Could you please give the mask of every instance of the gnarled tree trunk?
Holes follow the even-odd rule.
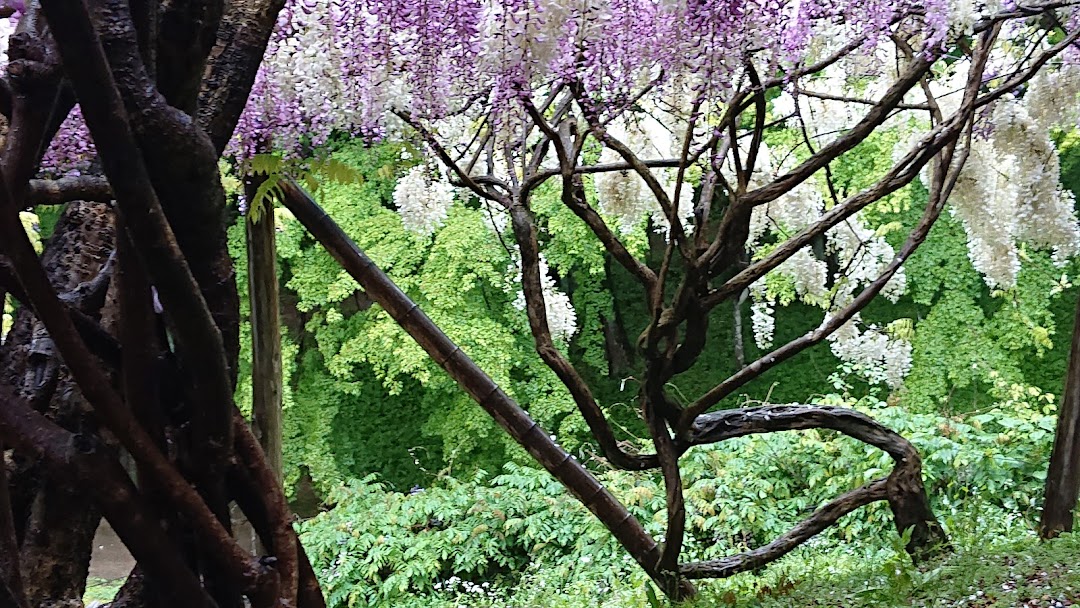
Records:
[[[12,453],[10,477],[15,528],[19,546],[22,586],[30,606],[81,606],[94,536],[101,516],[97,509],[82,498],[82,491],[64,478],[50,473],[40,460]],[[114,303],[104,307],[112,265],[108,264],[114,245],[113,214],[106,204],[76,202],[66,206],[41,259],[53,285],[89,316],[100,319],[108,327],[117,315]],[[4,376],[3,382],[12,386],[38,410],[64,428],[75,433],[96,434],[97,423],[44,328],[29,308],[23,307],[16,312],[15,323],[0,356],[0,371]]]

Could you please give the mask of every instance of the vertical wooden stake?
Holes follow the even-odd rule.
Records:
[[[252,428],[265,454],[267,462],[278,481],[282,481],[282,370],[278,280],[277,275],[275,225],[272,200],[267,196],[257,221],[252,221],[250,213],[245,221],[252,339]],[[258,183],[250,180],[246,185],[248,200],[252,199]]]
[[[1073,512],[1077,504],[1080,487],[1080,301],[1078,301],[1071,347],[1064,387],[1064,394],[1059,408],[1055,439],[1046,480],[1044,504],[1039,527],[1040,536],[1046,539],[1073,530]]]

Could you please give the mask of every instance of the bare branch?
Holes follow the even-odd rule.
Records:
[[[203,80],[208,55],[217,42],[217,34],[226,2],[222,0],[168,0],[161,3],[156,43],[154,50],[155,66],[146,66],[151,69],[160,91],[169,104],[191,115],[195,115],[198,108],[200,89],[205,90]],[[252,48],[249,52],[262,55],[261,49]],[[242,90],[249,91],[251,86],[249,82]]]
[[[496,202],[505,207],[509,207],[509,200],[504,194],[482,187],[482,183],[499,187],[505,192],[511,191],[510,186],[501,181],[488,176],[482,181],[469,175],[457,164],[431,131],[407,112],[402,110],[394,110],[394,114],[418,132],[421,137],[449,170],[453,171],[460,183],[482,198]]]
[[[571,143],[574,135],[571,131],[564,134],[556,132],[531,103],[527,103],[526,108],[533,120],[545,134],[548,140],[554,144],[559,161],[559,170],[546,176],[562,175],[563,186],[561,198],[562,202],[590,228],[607,250],[622,266],[639,280],[648,292],[653,291],[656,281],[656,276],[648,266],[633,257],[596,211],[588,204],[579,175],[589,169],[598,169],[596,165],[588,167],[577,167],[577,160],[580,155],[579,144]],[[530,192],[547,178],[537,174],[533,176],[526,176],[521,187],[521,198],[527,198]]]
[[[73,177],[66,177],[54,180],[35,179],[30,181],[26,199],[30,205],[56,205],[76,201],[111,202],[113,198],[112,190],[106,178],[84,175]]]
[[[603,126],[595,111],[584,97],[579,86],[572,88],[588,124],[590,132],[605,146],[619,154],[633,169],[646,184],[661,207],[665,215],[670,218],[673,213],[673,206],[670,197],[650,170],[624,143],[611,136]],[[676,216],[671,224],[671,232],[687,260],[692,259],[681,222]]]
[[[814,224],[788,239],[765,257],[753,263],[703,298],[703,305],[710,308],[740,292],[782,263],[797,251],[830,229],[872,203],[901,188],[918,176],[923,166],[951,141],[958,137],[963,123],[955,120],[939,127],[922,140],[882,178],[871,187],[845,200],[828,211]]]
[[[842,516],[863,505],[879,500],[888,500],[893,509],[899,533],[913,526],[911,550],[943,543],[944,535],[931,513],[921,478],[921,461],[915,447],[902,436],[858,411],[839,407],[794,404],[790,405],[770,405],[706,414],[695,421],[687,436],[683,447],[718,442],[746,435],[822,428],[831,429],[885,451],[896,463],[889,478],[872,482],[829,503],[784,535],[764,547],[736,556],[683,566],[683,573],[693,578],[709,576],[727,576],[753,568],[778,558],[834,523]]]
[[[230,472],[230,487],[234,499],[253,526],[263,545],[275,551],[275,538],[291,527],[292,514],[277,486],[266,486],[271,488],[269,494],[256,480],[267,475],[274,476],[263,455],[257,451],[237,448],[238,461]],[[296,541],[298,590],[297,603],[298,608],[325,608],[325,601],[308,557],[302,545]],[[236,435],[239,439],[243,434],[238,426]],[[239,423],[246,427],[247,423],[239,418]]]
[[[747,62],[747,71],[751,84],[757,92],[753,96],[753,100],[755,109],[751,143],[747,154],[746,169],[748,173],[752,173],[755,169],[758,155],[764,134],[766,117],[766,107],[765,90],[761,88],[761,83],[759,75],[751,62]]]
[[[951,136],[942,146],[944,150],[930,190],[930,197],[922,217],[894,258],[879,277],[868,285],[842,309],[833,314],[818,328],[769,353],[743,368],[709,391],[686,409],[680,422],[680,429],[687,429],[698,416],[753,378],[832,334],[864,307],[881,291],[906,260],[925,239],[942,210],[969,152],[967,147],[956,164],[951,163],[956,144],[955,136]],[[969,127],[973,118],[976,97],[992,44],[998,33],[999,25],[983,34],[965,89],[965,98],[952,120],[955,124]]]
[[[979,97],[975,104],[976,108],[985,106],[1004,95],[1013,91],[1019,86],[1030,80],[1046,63],[1066,49],[1076,43],[1080,36],[1080,28],[1078,28],[1059,42],[1036,57],[1026,69],[1015,71],[1007,80],[990,92]]]
[[[260,445],[239,410],[234,409],[233,420],[237,456],[251,475],[254,481],[266,496],[264,504],[271,542],[268,546],[276,558],[273,567],[277,571],[281,587],[281,593],[277,600],[281,606],[296,606],[298,583],[298,550],[299,544],[295,531],[292,526],[292,515],[276,474],[267,464]]]
[[[600,445],[603,455],[615,466],[622,469],[639,470],[656,467],[658,463],[655,456],[641,456],[628,454],[621,449],[610,425],[591,392],[587,384],[570,361],[563,356],[554,345],[547,321],[546,305],[544,300],[539,260],[539,246],[537,241],[533,216],[523,203],[518,202],[510,210],[514,233],[521,256],[522,286],[530,328],[537,353],[568,389],[593,435]]]
[[[573,167],[573,174],[590,174],[632,170],[635,168],[628,162],[613,162],[579,166]],[[523,183],[523,189],[534,189],[549,178],[561,175],[562,169],[547,169],[538,171]],[[677,159],[652,159],[639,161],[647,168],[677,168],[681,161]]]
[[[799,87],[795,87],[794,94],[818,99],[836,101],[866,105],[876,105],[876,101],[849,96],[839,95],[815,91]],[[917,104],[899,103],[894,106],[894,109],[907,110],[930,110],[929,104]]]
[[[643,411],[657,455],[665,484],[666,530],[658,565],[661,570],[677,572],[679,568],[679,559],[685,535],[686,512],[678,450],[667,428],[666,423],[655,404],[655,400],[664,398],[662,394],[650,396],[648,388],[643,395]]]
[[[881,98],[854,127],[824,147],[794,169],[767,185],[749,192],[745,195],[744,204],[756,206],[767,203],[779,197],[807,179],[813,174],[837,157],[853,148],[881,125],[904,96],[922,77],[929,69],[934,60],[921,53]]]
[[[568,183],[564,180],[562,202],[590,228],[613,258],[617,261],[641,283],[647,292],[654,292],[657,279],[655,273],[645,264],[633,256],[617,236],[610,229],[599,214],[588,204],[585,194],[583,185],[577,176],[572,176]]]
[[[819,327],[760,358],[737,372],[702,396],[685,410],[680,425],[685,428],[698,416],[743,385],[810,346],[823,340],[849,320],[878,294],[925,238],[944,206],[944,199],[939,198],[928,205],[925,213],[902,247],[881,275],[866,287],[846,306],[832,315]]]
[[[899,462],[918,454],[917,450],[902,436],[862,413],[852,409],[830,406],[792,404],[788,405],[770,405],[721,411],[702,415],[690,427],[683,442],[684,447],[717,443],[747,435],[822,428],[833,430],[883,450]]]

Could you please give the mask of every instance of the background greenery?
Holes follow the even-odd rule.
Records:
[[[291,489],[305,472],[321,494],[341,481],[374,475],[397,491],[425,485],[446,472],[467,478],[478,470],[498,471],[506,461],[528,462],[511,442],[378,306],[372,306],[356,284],[284,209],[276,212],[283,301],[285,372],[286,478]],[[913,413],[957,414],[992,407],[994,376],[1051,393],[1060,393],[1077,289],[1068,282],[1076,267],[1055,268],[1045,251],[1026,251],[1017,287],[992,294],[968,260],[965,237],[960,223],[946,214],[906,266],[909,290],[898,304],[876,300],[863,315],[866,320],[884,325],[907,320],[913,345],[913,367],[902,390],[889,395],[882,386],[866,386],[821,343],[757,379],[721,406],[732,407],[746,400],[803,401],[832,392],[878,397]],[[322,180],[316,198],[360,246],[477,362],[575,455],[588,461],[593,455],[586,429],[564,389],[535,355],[523,313],[513,306],[512,261],[502,239],[488,228],[487,212],[467,198],[453,208],[444,226],[429,237],[406,232],[391,202],[395,175],[408,166],[399,143],[370,147],[346,142],[333,152],[333,158],[358,170],[359,180]],[[627,439],[646,436],[632,405],[640,370],[631,347],[647,320],[640,289],[618,264],[612,264],[581,222],[558,202],[555,190],[540,190],[534,202],[546,256],[576,308],[580,329],[567,350]],[[716,311],[707,349],[696,366],[673,380],[672,392],[689,400],[737,369],[733,307]],[[870,208],[866,217],[898,245],[918,217],[926,192],[916,184]],[[845,157],[833,172],[840,193],[861,188],[888,158],[893,143],[888,133],[871,139]],[[795,303],[777,310],[776,344],[816,328],[823,314],[818,309]],[[631,358],[617,361],[605,349],[603,324],[616,328]],[[241,288],[246,289],[242,221],[230,232]],[[249,402],[249,340],[245,323],[239,403]],[[640,256],[651,256],[649,226],[641,225],[626,239]],[[748,305],[743,305],[743,340],[747,361],[761,355],[750,335]],[[1066,184],[1080,174],[1079,154],[1065,142]]]

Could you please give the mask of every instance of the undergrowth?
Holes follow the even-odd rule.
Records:
[[[334,508],[299,526],[331,606],[504,606],[569,608],[601,606],[648,606],[656,593],[647,586],[643,574],[592,515],[543,470],[511,463],[496,477],[481,473],[468,480],[442,478],[409,493],[394,492],[373,478],[343,484],[329,496]],[[944,580],[968,556],[985,555],[987,551],[1017,551],[1031,544],[1054,425],[1052,397],[1034,389],[999,381],[995,387],[996,407],[962,416],[923,415],[874,401],[853,402],[838,396],[823,397],[821,403],[857,407],[909,438],[924,456],[924,475],[934,507],[958,552],[931,570],[911,568],[884,502],[860,509],[779,562],[758,572],[702,584],[704,606],[722,603],[744,607],[809,588],[809,596],[784,605],[803,606],[809,597],[837,606],[887,606]],[[823,503],[892,469],[890,457],[873,448],[827,430],[740,438],[692,450],[682,459],[687,515],[683,560],[714,559],[756,547],[778,536]],[[608,471],[600,479],[657,538],[664,533],[664,488],[656,474]],[[833,595],[805,586],[812,582]]]

